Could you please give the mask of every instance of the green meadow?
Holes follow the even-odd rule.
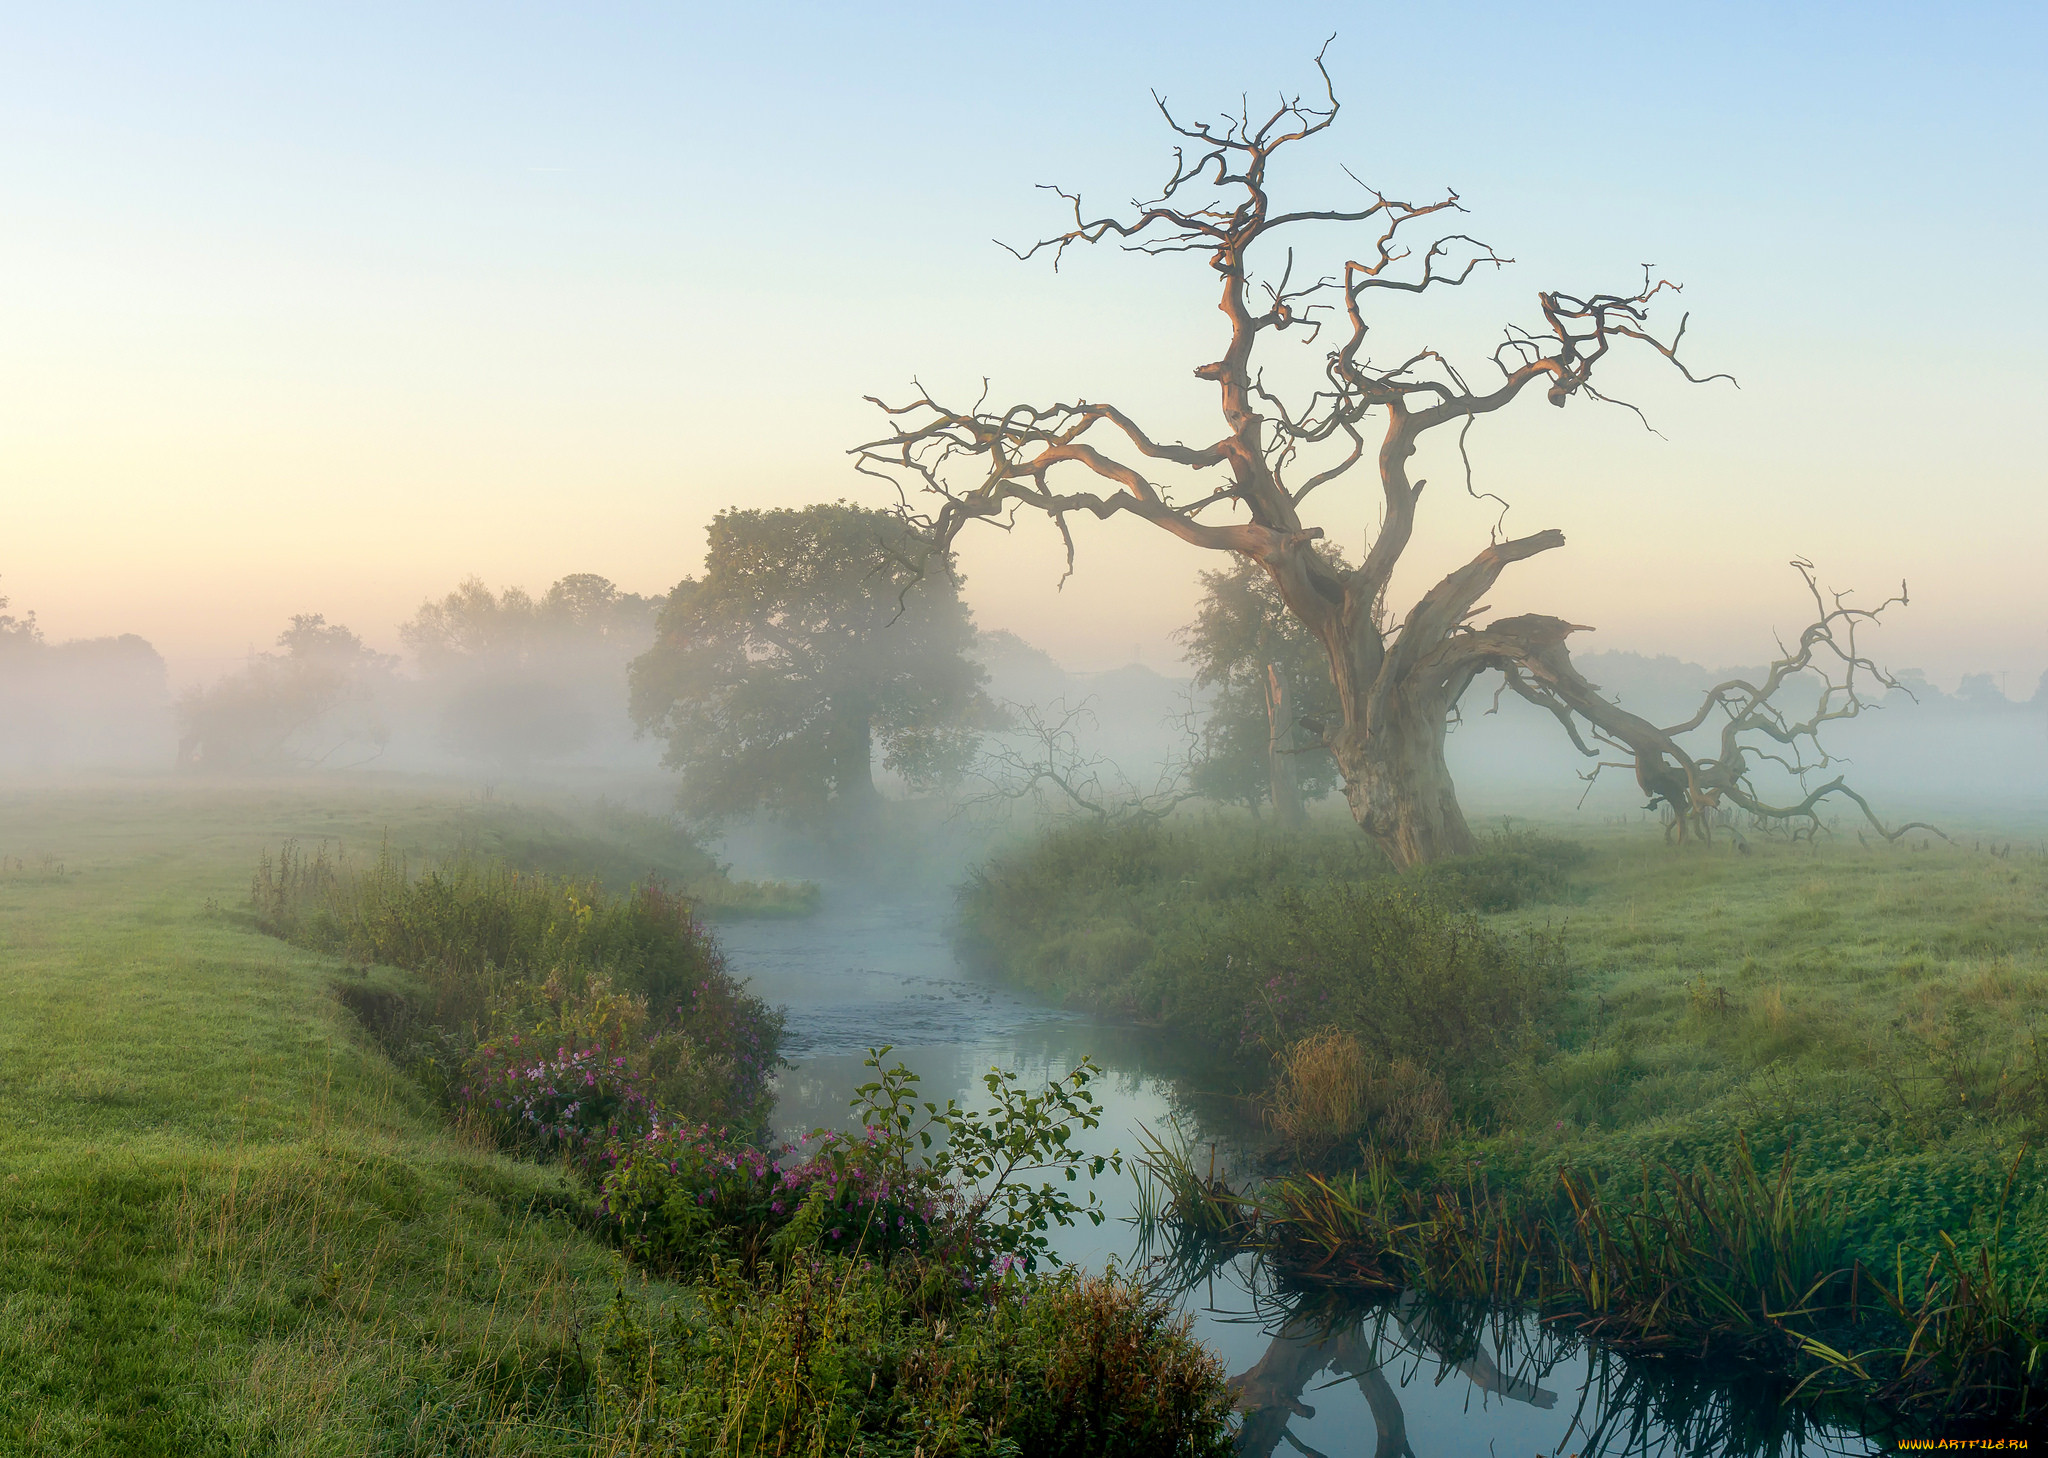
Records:
[[[592,962],[582,993],[559,983],[571,961],[533,962],[542,940],[568,937],[548,958],[592,957],[591,937],[668,936],[685,961],[708,945],[672,895],[625,882],[653,871],[725,916],[801,913],[813,888],[730,882],[693,847],[606,805],[488,803],[425,785],[118,785],[0,796],[0,1452],[43,1454],[816,1454],[926,1455],[1222,1453],[1230,1436],[1222,1370],[1154,1298],[1125,1282],[989,1265],[989,1246],[1029,1228],[952,1215],[944,1180],[902,1146],[852,1142],[798,1162],[686,1119],[552,1152],[469,1088],[429,1093],[344,1006],[370,988],[433,1014],[435,992],[488,989],[512,1028],[542,1000],[617,1013],[630,1005],[612,976],[659,980],[676,968]],[[279,905],[313,909],[276,933],[451,932],[416,973],[357,965],[260,931],[251,874]],[[870,1245],[857,1202],[904,1200],[925,1191],[912,1249]],[[480,931],[554,897],[569,909],[520,950],[482,958]],[[1032,1103],[1000,1136],[1063,1164],[1066,1119]],[[689,992],[680,1037],[725,1014]],[[263,877],[335,866],[297,894]],[[322,897],[379,921],[324,922]],[[463,1066],[470,1081],[490,1067],[488,1037]],[[963,1122],[953,1140],[996,1135]],[[708,1095],[686,1078],[682,1106]],[[399,864],[440,869],[393,879]]]
[[[1231,1189],[1214,1184],[1196,1147],[1156,1150],[1162,1206],[1196,1269],[1221,1249],[1262,1248],[1297,1285],[1525,1303],[1600,1330],[1627,1350],[1714,1352],[1761,1360],[1793,1390],[1937,1431],[1952,1418],[1998,1423],[2041,1408],[2048,1358],[2048,1001],[2048,857],[2040,840],[1977,832],[1884,844],[1854,835],[1667,846],[1655,825],[1577,827],[1570,838],[1503,832],[1477,854],[1398,875],[1337,828],[1278,838],[1242,820],[1194,818],[1161,826],[1074,826],[990,861],[962,889],[962,952],[1052,999],[1156,1024],[1229,1057],[1253,1155]]]
[[[618,1292],[652,1325],[700,1298],[644,1273],[591,1233],[589,1187],[558,1167],[515,1158],[463,1126],[375,1047],[335,995],[341,962],[260,933],[248,908],[251,869],[285,842],[423,860],[466,850],[616,883],[650,871],[704,888],[723,874],[684,840],[607,806],[490,803],[429,785],[103,785],[0,794],[0,1450],[42,1454],[630,1452],[598,1433],[585,1389]],[[1588,1172],[1622,1196],[1660,1170],[1726,1172],[1740,1149],[1768,1172],[1790,1156],[1802,1200],[1833,1199],[1841,1258],[1913,1266],[1948,1239],[2036,1270],[2048,1259],[2048,1190],[2027,1152],[2048,1132],[2048,861],[2038,844],[1982,837],[1877,848],[1854,840],[1667,848],[1652,828],[1592,828],[1572,842],[1510,836],[1476,859],[1405,879],[1372,866],[1343,834],[1274,842],[1236,822],[1196,819],[1167,830],[1061,832],[997,858],[963,892],[963,940],[973,956],[1051,998],[1235,1042],[1242,1088],[1273,1129],[1276,1180],[1392,1159],[1415,1188],[1480,1171],[1501,1190],[1535,1192],[1562,1167]],[[732,914],[802,911],[809,888],[725,885],[704,898]],[[1313,1085],[1334,1031],[1362,1049],[1351,1103]],[[1310,1004],[1319,976],[1348,979],[1363,995]]]
[[[640,1282],[565,1219],[582,1198],[561,1175],[467,1141],[362,1037],[331,992],[335,964],[255,932],[242,911],[258,853],[290,837],[376,846],[388,832],[427,848],[469,809],[460,799],[424,790],[171,789],[118,786],[0,797],[0,1250],[0,1449],[29,1453],[544,1452],[568,1444],[551,1430],[578,1343],[615,1289]]]

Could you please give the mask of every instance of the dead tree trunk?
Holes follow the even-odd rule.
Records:
[[[1346,797],[1356,823],[1400,865],[1420,864],[1473,851],[1476,844],[1460,807],[1445,758],[1446,720],[1436,694],[1396,694],[1373,726],[1347,723],[1330,744],[1344,779]]]
[[[1404,228],[1435,213],[1462,210],[1455,192],[1420,206],[1370,190],[1334,206],[1282,210],[1269,195],[1267,165],[1276,151],[1329,129],[1340,110],[1319,56],[1324,101],[1289,100],[1260,123],[1246,113],[1190,124],[1159,105],[1179,143],[1163,192],[1128,215],[1090,217],[1071,193],[1072,226],[1017,253],[1022,257],[1108,241],[1142,254],[1202,254],[1218,284],[1228,335],[1222,355],[1192,372],[1215,387],[1223,433],[1205,445],[1158,439],[1114,404],[1087,400],[951,409],[925,394],[898,406],[875,399],[893,433],[857,448],[860,469],[893,485],[914,523],[945,547],[969,521],[1009,522],[1020,508],[1041,511],[1060,529],[1073,568],[1072,518],[1129,514],[1201,549],[1237,553],[1269,574],[1287,609],[1325,646],[1343,722],[1323,727],[1359,825],[1402,866],[1473,849],[1443,756],[1446,721],[1477,674],[1494,669],[1557,714],[1576,739],[1581,716],[1604,743],[1624,749],[1648,792],[1696,813],[1716,796],[1746,807],[1741,753],[1718,755],[1715,781],[1664,732],[1607,702],[1572,667],[1562,644],[1574,625],[1537,615],[1472,626],[1503,567],[1564,544],[1558,530],[1493,542],[1421,597],[1397,625],[1383,619],[1385,591],[1410,543],[1425,481],[1409,476],[1420,442],[1443,427],[1463,458],[1470,426],[1536,388],[1555,407],[1579,397],[1612,403],[1593,376],[1613,348],[1647,348],[1701,384],[1678,356],[1686,321],[1666,338],[1651,331],[1653,304],[1678,288],[1648,272],[1633,294],[1537,292],[1538,320],[1506,330],[1475,383],[1434,348],[1376,359],[1367,350],[1369,308],[1385,289],[1412,295],[1463,284],[1479,269],[1511,262],[1462,233],[1410,248]],[[1303,520],[1306,499],[1376,457],[1380,529],[1356,569],[1318,545],[1324,530]],[[1367,224],[1364,247],[1324,273],[1297,267],[1294,248],[1256,249],[1267,266],[1255,274],[1251,254],[1270,232],[1334,224]],[[1307,379],[1286,399],[1286,362],[1253,357],[1263,338],[1290,333],[1309,346]],[[931,516],[912,511],[915,491],[940,498]],[[1769,714],[1746,713],[1745,726],[1765,732]]]

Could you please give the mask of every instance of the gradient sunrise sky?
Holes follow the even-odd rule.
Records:
[[[1200,267],[1095,251],[1054,271],[994,247],[1058,227],[1053,181],[1105,203],[1153,191],[1169,154],[1149,90],[1197,114],[1310,86],[1324,36],[1345,114],[1287,176],[1294,197],[1340,197],[1343,164],[1393,195],[1462,194],[1468,229],[1519,261],[1426,314],[1390,313],[1386,332],[1476,360],[1540,288],[1627,285],[1645,261],[1686,285],[1689,358],[1742,382],[1697,388],[1637,363],[1614,373],[1663,434],[1591,403],[1555,413],[1533,398],[1473,433],[1480,483],[1513,501],[1512,528],[1562,527],[1571,544],[1504,580],[1493,606],[1598,625],[1579,645],[1753,662],[1802,619],[1789,556],[1813,556],[1830,582],[1875,594],[1909,578],[1914,604],[1883,635],[1881,655],[1946,680],[1990,670],[2022,697],[2048,665],[2048,438],[2043,171],[2048,55],[2039,5],[1021,5],[1017,6],[22,6],[0,13],[0,588],[56,637],[142,632],[186,681],[221,670],[299,611],[320,611],[391,647],[399,620],[466,574],[535,588],[575,570],[658,592],[701,564],[704,523],[720,506],[882,498],[845,455],[876,428],[863,394],[902,395],[914,375],[943,390],[1123,401],[1165,436],[1213,435],[1213,395],[1187,372],[1219,349],[1219,321]],[[1130,522],[1082,531],[1079,571],[1062,591],[1051,530],[976,535],[963,551],[976,611],[1081,667],[1170,662],[1203,556]],[[1490,518],[1445,472],[1409,561],[1411,591],[1470,555]],[[1354,545],[1373,520],[1369,478],[1322,518]]]

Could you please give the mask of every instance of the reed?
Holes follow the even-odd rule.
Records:
[[[1644,1170],[1637,1193],[1618,1197],[1585,1172],[1560,1168],[1546,1198],[1495,1189],[1476,1174],[1463,1186],[1404,1184],[1394,1163],[1380,1156],[1341,1176],[1297,1173],[1250,1192],[1200,1174],[1184,1144],[1156,1143],[1143,1167],[1160,1188],[1151,1205],[1185,1265],[1189,1246],[1260,1251],[1294,1287],[1388,1295],[1415,1292],[1446,1299],[1525,1307],[1621,1353],[1735,1358],[1780,1373],[1805,1402],[1853,1405],[1911,1420],[2027,1422],[2048,1398],[2042,1272],[2003,1250],[2004,1206],[1986,1236],[1967,1245],[1945,1235],[1933,1260],[1880,1273],[1849,1255],[1846,1214],[1828,1195],[1801,1196],[1790,1152],[1772,1175],[1758,1168],[1745,1141],[1725,1171]]]

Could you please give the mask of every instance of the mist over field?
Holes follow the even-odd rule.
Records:
[[[2048,1429],[2048,415],[2037,256],[2048,213],[2048,25],[2039,6],[1719,7],[1034,6],[173,7],[95,2],[0,13],[0,1452],[78,1458],[1455,1458],[1870,1458],[1922,1448],[2015,1450]]]
[[[381,655],[355,639],[287,643],[254,652],[243,666],[176,691],[145,630],[102,639],[57,639],[37,629],[0,637],[0,775],[16,787],[102,775],[291,776],[314,772],[421,775],[462,783],[636,793],[653,806],[663,801],[662,743],[637,730],[629,713],[626,666],[653,643],[657,598],[622,593],[599,575],[561,578],[592,596],[579,610],[543,611],[547,591],[496,593],[474,582],[375,636],[412,640],[410,651]],[[1896,819],[1948,816],[1971,828],[2008,822],[2021,834],[2048,810],[2048,684],[2014,685],[1980,672],[1944,687],[1909,665],[1889,665],[1900,687],[1877,693],[1863,716],[1827,727],[1824,743],[1834,762]],[[1111,797],[1161,785],[1196,754],[1212,692],[1197,686],[1184,660],[1073,672],[1019,633],[982,633],[974,654],[988,672],[988,699],[1046,720],[1068,716],[1075,757],[1090,761]],[[1463,696],[1447,755],[1472,815],[1592,823],[1640,810],[1642,797],[1626,769],[1604,768],[1590,785],[1581,779],[1599,762],[1576,750],[1551,717],[1484,678]],[[1761,679],[1760,664],[1700,666],[1671,656],[1592,650],[1574,656],[1588,677],[1621,704],[1661,723],[1688,719],[1708,689],[1731,678]],[[986,761],[948,794],[982,812],[999,808]],[[1020,724],[992,731],[986,749],[1023,748]],[[1803,708],[1819,686],[1795,682],[1787,698]]]

